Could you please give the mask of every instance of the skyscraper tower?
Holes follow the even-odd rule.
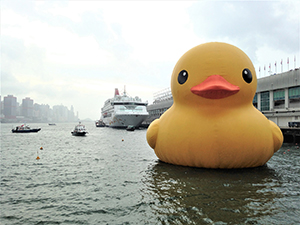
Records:
[[[26,98],[22,100],[22,115],[27,118],[32,118],[33,116],[33,100],[28,97],[26,97]]]
[[[17,114],[17,98],[12,95],[7,95],[9,96],[4,97],[4,106],[3,113],[6,119],[15,119]]]

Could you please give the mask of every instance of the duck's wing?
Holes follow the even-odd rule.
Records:
[[[272,131],[274,146],[274,152],[278,151],[282,145],[283,141],[283,135],[280,129],[274,122],[270,121],[269,120]]]
[[[154,149],[156,144],[157,137],[159,128],[159,119],[157,119],[153,121],[148,128],[146,137],[147,139],[147,141],[150,146],[150,147]]]

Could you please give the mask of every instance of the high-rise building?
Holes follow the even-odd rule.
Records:
[[[17,114],[17,98],[12,95],[7,95],[9,96],[4,97],[4,106],[3,113],[6,119],[15,119]]]
[[[68,113],[68,121],[75,121],[75,118],[73,105],[71,105],[71,108]]]
[[[22,115],[27,118],[32,118],[33,116],[33,100],[28,97],[26,97],[26,98],[22,100]]]
[[[49,105],[42,104],[41,106],[40,104],[40,114],[42,121],[48,121],[52,120],[50,118],[51,114],[51,110]]]
[[[60,105],[56,105],[54,106],[53,107],[54,121],[62,122],[67,121],[68,121],[68,108],[66,106]]]

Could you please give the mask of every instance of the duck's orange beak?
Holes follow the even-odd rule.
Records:
[[[227,81],[226,79],[219,75],[211,75],[205,80],[201,83],[191,88],[192,93],[205,98],[214,99],[219,99],[227,97],[237,93],[240,89],[239,87],[232,84]]]

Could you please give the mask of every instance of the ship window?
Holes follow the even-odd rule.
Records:
[[[135,105],[145,106],[148,104],[146,103],[132,102],[115,102],[111,104],[116,105],[125,105],[123,106],[132,105],[132,106]]]

